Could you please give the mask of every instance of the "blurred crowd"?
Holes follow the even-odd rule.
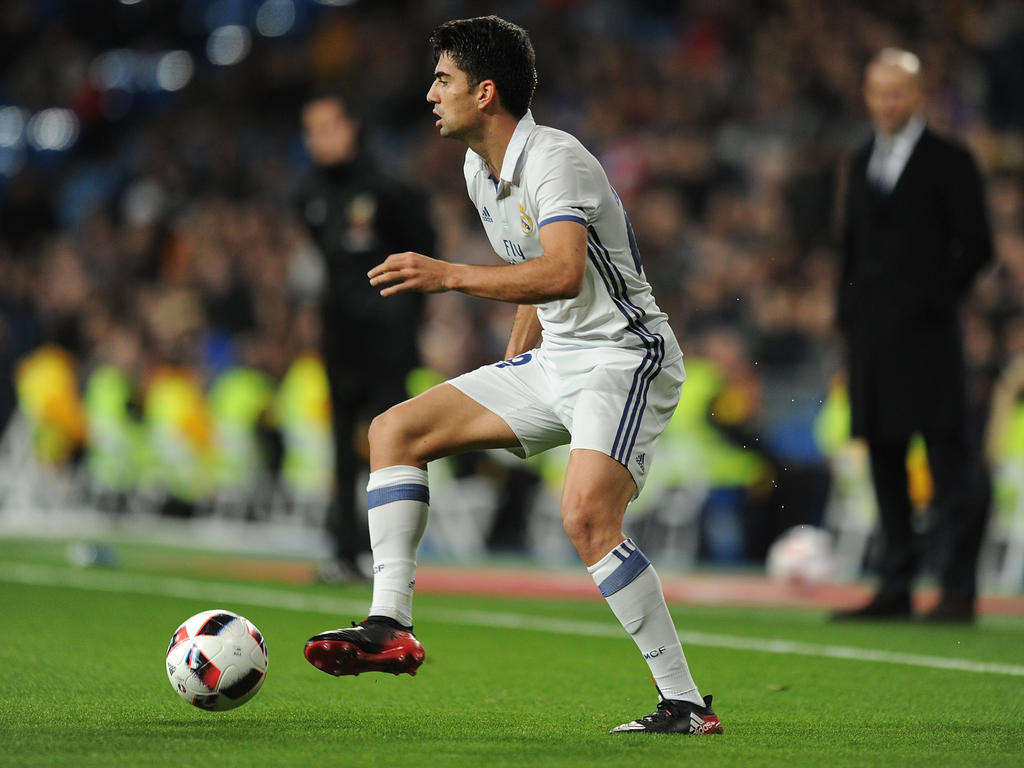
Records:
[[[6,0],[0,17],[0,423],[15,409],[14,371],[19,360],[46,343],[67,351],[80,381],[105,364],[126,372],[140,400],[162,368],[186,370],[206,391],[223,371],[244,365],[280,382],[294,361],[317,347],[318,334],[352,334],[364,329],[318,327],[314,308],[323,273],[292,202],[309,165],[299,130],[299,108],[310,87],[336,83],[358,107],[369,147],[388,169],[421,185],[430,195],[442,259],[496,264],[464,191],[461,145],[437,138],[425,96],[433,72],[426,36],[442,20],[484,12],[474,2],[260,0]],[[815,423],[842,376],[834,323],[837,199],[848,152],[868,134],[861,93],[864,63],[882,46],[914,49],[923,61],[930,124],[968,140],[986,174],[999,264],[979,282],[964,320],[974,403],[984,411],[997,378],[1024,349],[1024,16],[1015,0],[897,0],[835,4],[809,0],[752,3],[741,0],[539,0],[489,3],[487,9],[525,26],[534,38],[540,79],[533,110],[537,121],[573,132],[600,158],[632,219],[646,272],[689,357],[712,363],[730,393],[719,412],[721,432],[777,469],[827,469]],[[418,333],[425,365],[445,378],[501,357],[513,308],[454,295],[437,295]]]

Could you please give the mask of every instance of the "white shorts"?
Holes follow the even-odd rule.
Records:
[[[522,447],[512,451],[523,458],[560,445],[599,451],[622,463],[629,470],[637,485],[635,498],[642,488],[651,465],[654,446],[675,410],[685,375],[681,357],[662,365],[655,353],[608,348],[553,351],[537,348],[512,359],[476,369],[452,379],[449,383],[503,419],[515,433]]]

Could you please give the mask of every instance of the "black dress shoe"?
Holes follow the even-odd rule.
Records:
[[[957,624],[966,625],[973,624],[976,618],[976,613],[973,601],[941,600],[932,610],[924,614],[921,618],[924,623],[939,624]]]
[[[909,620],[911,616],[911,605],[909,596],[883,597],[877,596],[861,608],[834,612],[831,616],[831,620],[836,621],[859,620]]]

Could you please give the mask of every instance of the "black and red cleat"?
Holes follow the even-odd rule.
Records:
[[[610,733],[640,732],[647,733],[678,733],[695,735],[714,734],[722,734],[724,730],[717,716],[711,708],[712,696],[704,696],[704,705],[702,706],[686,701],[662,700],[654,713],[613,728]]]
[[[331,630],[318,634],[307,641],[305,648],[305,657],[314,666],[326,673],[337,676],[348,675],[358,675],[364,672],[385,672],[397,675],[405,672],[414,676],[426,656],[423,647],[413,634],[410,628],[404,628],[389,618],[372,616],[358,624],[353,623],[351,628]]]

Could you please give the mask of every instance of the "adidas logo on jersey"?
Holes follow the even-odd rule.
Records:
[[[481,214],[483,221],[491,223],[494,221],[486,206],[481,209]]]

